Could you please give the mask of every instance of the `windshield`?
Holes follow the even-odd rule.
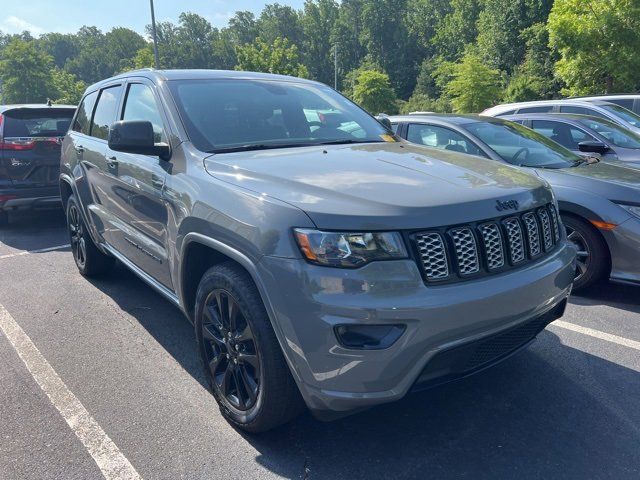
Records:
[[[579,121],[584,126],[596,132],[603,137],[607,139],[607,141],[615,146],[633,149],[640,149],[640,136],[612,122],[605,120],[584,119]]]
[[[631,111],[621,106],[613,104],[608,104],[604,105],[600,105],[601,107],[627,122],[635,127],[640,127],[640,117]]]
[[[257,149],[335,143],[362,143],[392,141],[393,137],[379,122],[348,100],[327,86],[300,82],[236,79],[213,79],[209,80],[192,80],[170,81],[170,88],[175,99],[190,138],[198,150],[214,153],[246,149]]]
[[[513,165],[544,168],[562,168],[576,165],[582,161],[580,157],[542,135],[532,130],[512,122],[504,123],[479,122],[466,125],[466,129],[485,143],[504,160]]]
[[[4,112],[5,123],[4,128],[4,137],[58,137],[66,134],[75,110],[74,109],[52,108],[45,108],[41,109],[31,108],[22,108]]]

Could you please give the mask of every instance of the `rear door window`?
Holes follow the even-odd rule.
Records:
[[[122,89],[122,85],[109,87],[102,90],[97,104],[91,125],[90,135],[97,138],[105,140],[108,138],[109,129],[112,123],[116,121],[118,106]]]
[[[584,107],[576,106],[572,106],[560,106],[560,112],[564,113],[577,114],[597,116],[603,118],[608,118],[597,110]]]
[[[545,113],[552,112],[553,108],[553,105],[542,105],[544,106],[540,106],[526,107],[518,109],[518,114],[525,113]]]
[[[632,98],[625,98],[623,99],[608,99],[606,100],[610,102],[618,105],[633,111],[634,103],[634,99]]]
[[[14,110],[7,111],[3,114],[4,122],[3,136],[6,138],[25,137],[60,137],[65,135],[68,129],[75,110],[74,109],[52,108],[23,108]]]
[[[90,124],[93,111],[98,94],[98,91],[87,94],[80,104],[76,117],[73,124],[72,130],[81,133],[89,135],[90,129]]]

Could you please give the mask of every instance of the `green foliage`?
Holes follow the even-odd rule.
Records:
[[[449,61],[454,61],[460,58],[464,53],[466,45],[471,43],[477,38],[477,28],[476,24],[481,11],[481,0],[451,0],[450,5],[450,10],[437,25],[435,33],[432,39],[432,43],[437,54]]]
[[[307,66],[312,77],[324,83],[333,84],[334,73],[333,44],[328,41],[328,32],[331,32],[338,16],[339,7],[335,0],[307,0],[305,3],[301,22],[303,30],[303,42],[304,62]]]
[[[54,103],[61,104],[78,105],[87,86],[84,82],[77,80],[75,76],[59,68],[56,67],[51,70],[51,76],[54,88],[56,93],[54,97]]]
[[[556,66],[557,75],[566,82],[567,87],[563,92],[570,95],[590,94],[619,91],[633,91],[640,87],[640,16],[640,0],[556,0],[548,20],[548,25],[551,45],[559,51],[561,57]]]
[[[451,106],[446,98],[442,97],[438,99],[434,99],[425,94],[419,93],[414,93],[406,102],[402,102],[399,109],[401,114],[407,114],[413,112],[428,112],[443,113],[451,111]]]
[[[34,41],[27,41],[16,38],[10,41],[3,50],[0,62],[0,82],[2,86],[2,103],[44,103],[49,98],[53,97],[56,92],[51,73],[53,66],[53,58],[36,47]]]
[[[262,72],[294,76],[306,78],[309,74],[307,69],[300,61],[297,47],[284,38],[276,38],[271,45],[259,38],[254,43],[236,47],[236,51],[238,62],[236,69],[241,70]]]
[[[443,90],[450,99],[454,111],[458,113],[468,113],[479,112],[493,105],[499,101],[502,94],[501,79],[500,72],[487,66],[476,52],[468,51],[458,63],[443,64],[439,67],[438,80],[443,86]]]
[[[373,70],[364,70],[359,73],[353,91],[353,100],[366,110],[372,114],[385,113],[392,114],[397,112],[396,97],[387,74]]]

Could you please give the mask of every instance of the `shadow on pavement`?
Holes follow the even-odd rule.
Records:
[[[608,282],[604,282],[594,286],[585,291],[578,294],[573,294],[570,299],[570,303],[582,306],[605,305],[625,310],[636,313],[640,313],[640,286],[633,286]]]
[[[5,226],[0,226],[0,254],[10,253],[14,250],[26,250],[30,251],[52,247],[69,243],[69,239],[66,230],[65,214],[61,208],[49,210],[10,213],[9,224]]]
[[[636,403],[640,395],[640,376],[638,372],[562,344],[555,334],[545,330],[530,348],[496,367],[470,378],[410,396],[399,402],[381,406],[332,423],[321,423],[306,414],[290,424],[262,435],[242,435],[259,453],[255,461],[283,478],[354,479],[403,478],[596,478],[639,479],[640,411]],[[124,267],[118,266],[110,276],[91,282],[112,298],[129,313],[204,387],[206,382],[195,348],[193,328],[178,310],[145,285]]]

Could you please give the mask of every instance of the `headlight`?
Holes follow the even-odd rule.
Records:
[[[640,206],[635,205],[617,204],[621,207],[626,210],[633,215],[639,218],[640,218]]]
[[[320,265],[349,268],[355,268],[373,261],[406,258],[407,254],[402,237],[399,232],[382,232],[362,233],[340,232],[325,232],[307,229],[294,229],[295,236],[303,256],[309,261]]]

